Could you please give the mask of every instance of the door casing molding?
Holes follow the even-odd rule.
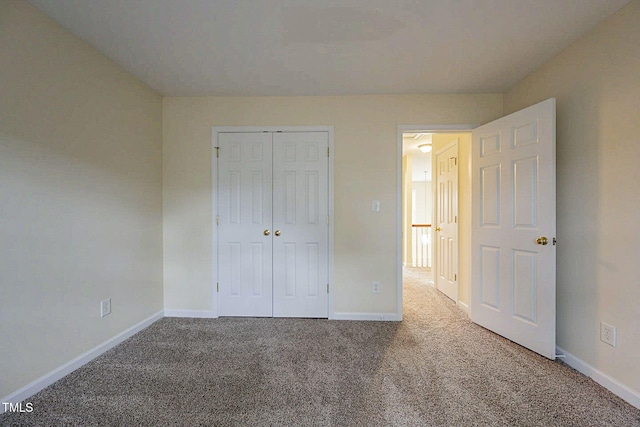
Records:
[[[334,126],[327,125],[325,126],[212,126],[211,157],[212,185],[211,189],[212,199],[212,216],[211,220],[212,228],[212,256],[211,260],[212,270],[212,304],[211,317],[218,318],[218,298],[217,287],[218,279],[217,262],[218,258],[217,241],[216,213],[218,209],[217,202],[217,171],[216,150],[219,133],[262,132],[327,132],[329,149],[328,170],[328,211],[329,217],[328,240],[328,274],[329,284],[328,307],[328,318],[333,320],[334,316],[334,242],[334,169],[333,161],[334,157]]]

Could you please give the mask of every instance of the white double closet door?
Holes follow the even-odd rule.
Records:
[[[328,132],[240,132],[218,133],[217,182],[217,236],[218,312],[220,316],[287,317],[304,317],[327,318],[328,312]]]

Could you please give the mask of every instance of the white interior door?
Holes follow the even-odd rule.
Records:
[[[436,155],[436,186],[437,196],[435,238],[437,247],[436,276],[436,288],[457,303],[458,299],[458,283],[457,279],[458,259],[458,145],[456,141]]]
[[[472,130],[472,287],[470,311],[472,321],[497,333],[550,359],[555,359],[556,310],[555,185],[555,99],[550,99]]]
[[[242,316],[269,317],[273,315],[272,304],[272,151],[271,133],[219,133],[218,138],[218,187],[217,191],[218,209],[217,217],[218,225],[218,311],[220,316]]]
[[[231,132],[218,134],[218,210],[217,214],[218,244],[218,314],[225,316],[328,317],[328,190],[328,132]]]
[[[274,152],[273,261],[273,313],[275,317],[328,317],[328,222],[328,134],[324,132],[290,132],[274,134],[273,147]]]

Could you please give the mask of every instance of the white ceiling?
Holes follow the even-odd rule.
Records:
[[[403,93],[474,93],[503,92],[630,0],[54,0],[28,0],[35,6],[165,96],[206,96],[329,95]]]

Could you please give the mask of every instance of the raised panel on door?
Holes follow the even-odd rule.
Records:
[[[264,230],[271,231],[272,217],[272,156],[271,135],[262,133],[219,133],[218,138],[219,152],[217,173],[218,239],[218,311],[220,316],[272,316],[272,241],[270,235],[265,235]]]
[[[555,99],[550,99],[475,129],[472,133],[472,269],[471,317],[473,321],[551,359],[555,359],[555,248],[553,244],[555,233]],[[537,245],[537,237],[548,237],[549,245]]]
[[[328,207],[328,132],[285,132],[273,134],[274,165],[273,222],[273,312],[275,317],[312,317],[323,318],[328,316],[328,227],[327,223]]]

